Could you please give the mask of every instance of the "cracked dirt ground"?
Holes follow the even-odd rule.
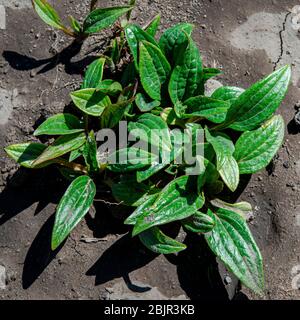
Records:
[[[0,30],[0,169],[0,264],[5,271],[7,284],[4,290],[0,285],[0,299],[94,299],[133,296],[141,298],[150,287],[160,298],[183,297],[194,299],[231,299],[240,288],[226,270],[220,266],[221,276],[215,271],[216,267],[213,257],[206,252],[199,252],[199,237],[186,238],[189,249],[177,257],[154,256],[142,248],[137,242],[126,235],[127,230],[115,214],[115,208],[98,204],[96,208],[78,227],[60,251],[52,253],[49,249],[49,239],[55,205],[66,188],[56,171],[29,172],[25,170],[18,170],[14,163],[5,157],[2,147],[10,143],[30,140],[35,126],[48,116],[65,108],[70,102],[69,91],[77,87],[80,82],[82,70],[90,60],[85,55],[95,55],[99,38],[92,38],[87,41],[79,53],[75,51],[71,61],[65,52],[54,56],[70,44],[70,40],[44,25],[29,7],[30,1],[0,1],[0,5],[4,5],[6,14],[6,30]],[[293,69],[293,81],[287,97],[279,110],[286,122],[287,126],[285,142],[271,168],[253,176],[241,198],[252,203],[254,212],[251,228],[264,257],[266,292],[264,299],[299,299],[300,251],[300,138],[299,129],[295,127],[292,120],[295,114],[295,106],[300,99],[300,33],[294,29],[292,8],[300,1],[286,0],[184,0],[180,1],[140,0],[133,18],[144,22],[161,11],[163,29],[177,22],[188,21],[195,23],[194,37],[200,47],[206,65],[221,67],[225,74],[216,79],[224,84],[246,87],[272,71],[275,67],[290,63]],[[74,14],[77,18],[84,15],[89,1],[61,0],[54,3],[61,14]],[[243,297],[257,298],[246,289],[242,288]],[[99,239],[94,242],[86,242],[81,236]],[[113,5],[123,1],[107,1]]]

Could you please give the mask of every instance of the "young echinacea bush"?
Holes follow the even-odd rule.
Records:
[[[58,166],[63,175],[71,182],[57,208],[52,237],[52,250],[60,246],[92,206],[97,192],[95,183],[109,185],[115,200],[123,205],[132,207],[132,213],[124,222],[133,227],[132,235],[137,236],[147,248],[157,253],[170,254],[184,250],[186,246],[163,233],[161,226],[174,222],[180,222],[185,231],[201,234],[217,257],[248,287],[259,294],[263,294],[264,283],[262,257],[247,225],[246,216],[251,210],[251,204],[244,202],[231,204],[223,201],[225,192],[238,190],[240,175],[256,173],[269,164],[282,144],[284,136],[284,121],[280,115],[274,115],[287,91],[291,75],[290,66],[284,66],[245,90],[235,87],[225,86],[218,89],[210,96],[205,96],[205,84],[208,79],[220,74],[220,70],[203,67],[200,53],[192,38],[193,24],[180,23],[163,32],[159,39],[156,35],[160,20],[159,15],[144,28],[129,22],[131,6],[93,10],[81,27],[72,20],[73,31],[85,34],[98,31],[111,25],[127,12],[127,18],[118,25],[120,32],[106,52],[88,67],[81,88],[70,94],[74,104],[83,114],[80,118],[68,113],[53,115],[37,128],[34,135],[58,136],[54,143],[48,145],[32,142],[8,146],[5,151],[22,166],[35,169],[52,165]],[[117,130],[120,123],[126,123],[130,135],[152,148],[139,148],[130,141],[117,148],[106,151],[95,136],[105,129]],[[65,30],[53,8],[46,1],[34,0],[35,8],[44,21],[53,26]],[[202,151],[194,157],[196,166],[191,167],[182,155],[187,147]],[[111,65],[122,67],[111,72]],[[179,143],[184,131],[185,144]],[[109,77],[103,79],[104,69]],[[92,1],[92,10],[97,1]],[[157,150],[155,158],[151,152]],[[163,157],[166,152],[169,156]]]

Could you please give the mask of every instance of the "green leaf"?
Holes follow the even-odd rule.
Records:
[[[113,39],[112,39],[110,47],[110,57],[114,64],[117,64],[119,61],[121,53],[120,50],[119,43],[117,38]]]
[[[130,122],[128,125],[128,130],[130,134],[135,137],[152,145],[159,148],[161,146],[163,150],[167,150],[171,151],[171,138],[168,126],[160,117],[152,114],[147,113],[142,115],[138,118],[136,122]]]
[[[169,125],[174,125],[182,127],[184,127],[184,121],[177,117],[177,116],[173,108],[165,108],[160,114],[161,118]]]
[[[88,170],[89,173],[94,174],[98,172],[99,170],[99,166],[97,158],[97,144],[95,138],[94,132],[92,131],[91,131],[88,136],[85,144],[83,148],[83,154]]]
[[[72,162],[78,158],[82,156],[83,156],[83,150],[85,145],[82,145],[81,147],[77,149],[70,152],[69,158],[69,162]]]
[[[197,95],[197,90],[202,78],[202,59],[198,49],[194,41],[190,38],[186,38],[187,46],[185,50],[180,50],[178,54],[178,63],[173,70],[170,80],[169,85],[169,93],[172,101],[175,106],[179,102],[183,102],[189,98]]]
[[[259,250],[244,219],[238,214],[229,210],[219,209],[215,214],[209,210],[208,213],[211,217],[215,219],[216,225],[210,233],[205,234],[205,238],[210,248],[220,260],[224,263],[226,267],[240,279],[243,284],[254,291],[259,294],[263,294],[264,282],[262,258]]]
[[[208,185],[209,189],[216,183],[219,178],[220,175],[215,166],[212,162],[206,159],[204,160],[205,168],[205,172],[199,175],[197,179],[197,185],[198,193],[200,193],[202,189],[202,187],[206,184]]]
[[[163,54],[159,48],[149,42],[141,41],[140,44],[140,53],[139,66],[141,82],[145,91],[152,99],[160,101],[161,99],[161,88],[168,78],[171,69],[170,65]]]
[[[279,149],[283,142],[284,134],[284,121],[281,116],[275,116],[259,128],[257,130],[244,132],[238,140],[235,147],[236,148],[234,156],[238,163],[240,169],[240,173],[243,174],[255,173],[266,167],[271,161]]]
[[[215,221],[212,217],[207,214],[201,213],[202,212],[197,212],[192,216],[182,221],[182,223],[186,230],[197,233],[205,233],[209,232],[213,229],[215,225]]]
[[[138,93],[136,96],[135,102],[137,106],[141,112],[148,112],[155,108],[156,107],[160,106],[161,102],[160,101],[156,100],[149,102],[147,100],[145,95],[141,93]]]
[[[162,254],[171,254],[179,252],[185,249],[186,249],[186,245],[183,244],[167,236],[158,228],[157,227],[153,227],[153,228],[147,230],[140,234],[139,237],[141,241],[147,248],[155,253]]]
[[[40,168],[46,166],[52,163],[47,162],[39,166],[37,166],[33,164],[36,159],[42,154],[47,147],[45,145],[38,143],[24,143],[20,144],[17,144],[11,145],[5,148],[4,149],[9,156],[22,166],[28,168]]]
[[[82,219],[86,214],[89,210],[93,202],[96,192],[96,187],[92,179],[87,176],[80,176],[73,181],[65,193],[60,202],[57,208],[52,236],[51,247],[53,251],[63,242]]]
[[[233,192],[237,189],[239,182],[239,168],[237,163],[233,155],[235,149],[232,141],[226,135],[220,134],[211,134],[207,128],[205,129],[206,137],[207,141],[212,145],[215,151],[217,158],[217,169],[221,176],[223,180],[230,190]]]
[[[251,204],[247,202],[241,202],[233,204],[227,203],[219,199],[215,199],[210,201],[210,203],[215,207],[232,211],[240,215],[244,219],[246,219],[249,214],[253,214],[251,213],[253,212]]]
[[[177,54],[178,56],[179,49],[182,45],[186,43],[186,35],[191,36],[194,27],[192,24],[184,23],[180,23],[166,30],[161,37],[159,42],[159,46],[166,57],[173,67],[178,58]]]
[[[203,81],[205,82],[210,79],[221,74],[223,74],[221,73],[223,72],[218,69],[214,68],[204,68],[203,71]]]
[[[42,20],[47,24],[55,28],[60,29],[64,29],[64,27],[58,14],[54,8],[45,0],[32,0],[33,6],[35,10]]]
[[[111,171],[116,172],[124,173],[137,170],[145,167],[150,165],[153,161],[154,155],[142,149],[138,148],[131,147],[129,148],[120,149],[109,156],[108,161],[108,167]]]
[[[212,99],[212,98],[204,96],[196,96],[198,97],[193,97],[185,101],[183,105],[179,104],[175,105],[175,111],[177,115],[184,119],[186,118],[201,117],[205,118],[215,123],[221,123],[225,120],[227,111],[231,105],[229,103],[221,100]]]
[[[135,225],[140,217],[144,215],[147,210],[152,206],[158,197],[159,193],[155,193],[157,194],[152,194],[147,196],[144,200],[132,214],[125,220],[124,224],[129,225]]]
[[[103,112],[105,108],[111,104],[110,98],[100,91],[96,89],[89,88],[87,89],[82,89],[71,93],[71,97],[73,101],[73,102],[80,110],[89,115],[94,116],[100,116]]]
[[[69,16],[70,23],[71,27],[75,33],[80,34],[82,32],[82,28],[80,23],[72,16]]]
[[[241,88],[236,87],[224,86],[223,86],[214,91],[212,95],[211,94],[211,98],[226,101],[231,102],[235,99],[239,97],[245,90]]]
[[[163,169],[171,163],[178,158],[183,151],[183,146],[181,145],[177,146],[176,144],[179,139],[177,141],[177,137],[176,134],[172,134],[171,137],[172,145],[171,152],[167,151],[166,153],[164,150],[160,150],[160,156],[159,161],[155,162],[152,162],[151,166],[150,167],[143,170],[139,170],[137,173],[137,180],[138,182],[142,182],[148,179],[152,176],[158,172]],[[183,138],[180,139],[183,141]]]
[[[55,159],[67,153],[79,148],[85,143],[86,139],[86,137],[84,133],[75,133],[73,134],[59,137],[53,144],[47,147],[44,151],[33,163],[34,167],[41,164],[47,161]]]
[[[100,58],[98,59],[97,59],[89,65],[85,74],[83,85],[82,84],[82,89],[93,88],[97,88],[100,83],[101,83],[103,75],[103,72],[106,60],[105,58]]]
[[[144,210],[144,213],[139,218],[133,230],[133,235],[136,235],[154,226],[162,225],[171,222],[184,219],[192,215],[204,205],[204,197],[199,195],[193,191],[195,188],[194,178],[190,176],[183,176],[170,182],[160,193],[154,204]]]
[[[103,93],[107,95],[113,96],[113,97],[120,93],[123,89],[121,84],[120,83],[110,79],[105,79],[98,84],[97,89]]]
[[[44,122],[35,130],[34,135],[34,136],[45,135],[67,135],[75,133],[84,131],[84,129],[82,124],[80,120],[75,116],[71,114],[65,113],[61,114],[58,114],[49,118]]]
[[[279,69],[255,84],[248,89],[237,98],[233,102],[230,108],[229,108],[225,122],[221,126],[221,128],[229,127],[230,128],[239,131],[247,131],[255,129],[272,115],[276,111],[286,94],[291,76],[291,70],[290,66],[286,66]]]
[[[137,71],[139,69],[138,62],[139,43],[144,40],[153,44],[153,45],[157,45],[157,44],[154,38],[145,31],[143,30],[138,26],[133,24],[130,24],[126,26],[125,31],[126,38],[132,54],[134,59],[134,63]]]
[[[86,33],[95,33],[100,31],[111,26],[123,15],[134,8],[133,6],[119,6],[121,7],[100,8],[93,11],[88,15],[84,22],[83,27],[83,32]]]
[[[125,205],[130,206],[137,207],[143,204],[149,197],[153,191],[153,187],[146,185],[142,183],[138,183],[135,176],[122,175],[119,182],[112,185],[112,192],[115,199],[121,203]]]
[[[155,37],[156,34],[159,27],[161,18],[160,14],[159,14],[153,18],[153,19],[146,28],[145,31],[150,35],[153,37]]]
[[[128,100],[126,100],[122,102],[118,102],[118,103],[107,106],[101,116],[101,127],[104,128],[112,128],[116,126],[123,117],[126,111],[127,111],[127,107],[132,103],[132,99]]]

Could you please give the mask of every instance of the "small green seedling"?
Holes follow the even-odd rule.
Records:
[[[110,27],[121,17],[126,14],[129,21],[130,17],[130,13],[134,7],[135,1],[130,0],[129,5],[125,6],[119,6],[104,8],[100,8],[96,9],[97,4],[99,0],[91,0],[90,8],[90,12],[82,24],[79,22],[72,16],[69,17],[69,22],[70,26],[65,26],[57,11],[45,0],[32,0],[33,7],[42,20],[47,24],[54,28],[62,31],[69,36],[79,39],[83,40],[91,34],[99,32],[106,28]]]
[[[49,166],[57,166],[63,175],[71,182],[57,208],[52,236],[52,250],[58,248],[88,212],[96,198],[102,198],[96,186],[105,185],[111,188],[112,195],[119,205],[132,207],[132,213],[124,223],[132,227],[132,235],[137,236],[146,247],[156,253],[167,254],[176,253],[185,249],[185,245],[167,235],[162,227],[167,224],[180,223],[184,231],[202,235],[215,255],[248,287],[259,294],[263,294],[264,282],[262,256],[247,225],[247,214],[252,211],[250,203],[242,202],[232,204],[224,201],[228,193],[237,191],[241,175],[256,173],[266,167],[272,160],[283,142],[285,125],[281,115],[274,115],[287,91],[291,76],[290,66],[282,67],[245,90],[237,87],[223,86],[209,96],[205,96],[205,84],[207,80],[221,73],[218,69],[204,68],[200,52],[192,38],[193,24],[180,23],[163,32],[159,38],[156,34],[160,19],[158,15],[144,28],[130,22],[122,28],[124,38],[120,47],[119,38],[110,48],[110,55],[97,59],[88,67],[81,88],[71,93],[73,104],[81,113],[80,117],[67,113],[53,115],[38,127],[33,135],[37,138],[41,136],[57,137],[53,143],[43,144],[37,141],[8,146],[5,152],[22,166],[34,169]],[[170,154],[169,161],[153,159],[152,151],[137,149],[131,140],[111,153],[102,151],[103,143],[94,138],[104,129],[112,129],[116,132],[120,122],[127,121],[129,134],[143,142],[152,132],[151,147],[159,148],[159,155]],[[116,10],[113,16],[110,11],[93,11],[77,31],[87,33],[96,32],[112,23],[118,17],[132,9],[132,6]],[[60,21],[45,1],[33,1],[39,13],[47,23],[64,30]],[[178,161],[186,146],[196,150],[199,145],[204,152],[196,157],[196,170],[186,161]],[[189,142],[183,147],[175,148],[183,132],[188,132]],[[194,139],[196,131],[201,133],[202,141]],[[119,68],[111,72],[111,60]],[[121,161],[123,155],[130,156],[131,161]],[[143,130],[147,135],[139,137],[138,130]],[[108,161],[114,157],[120,161]]]

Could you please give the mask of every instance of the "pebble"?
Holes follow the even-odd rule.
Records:
[[[232,280],[230,276],[226,276],[224,279],[225,284],[228,285],[233,282],[232,281]]]

